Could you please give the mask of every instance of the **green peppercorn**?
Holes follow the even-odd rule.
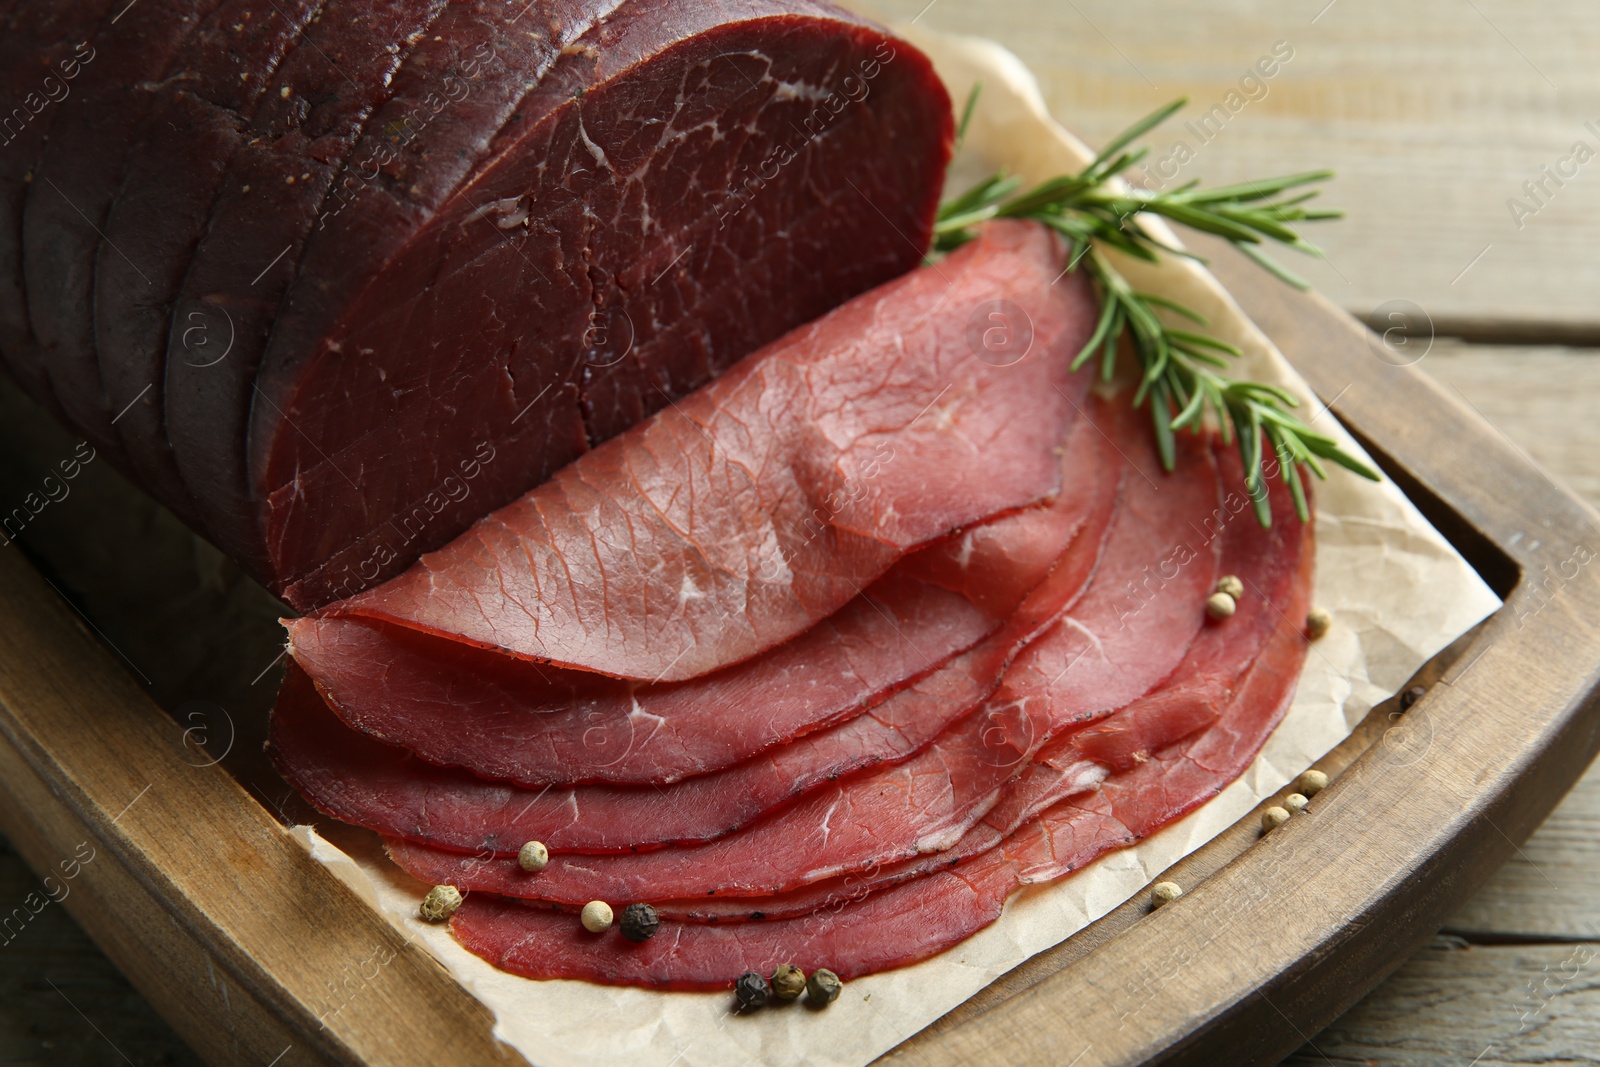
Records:
[[[656,909],[648,903],[633,903],[624,908],[620,922],[620,929],[623,936],[632,942],[641,943],[656,935],[659,925],[659,918]]]
[[[772,990],[766,978],[754,971],[741,975],[736,982],[735,991],[740,1011],[755,1010],[766,1006],[772,995]]]
[[[458,910],[463,902],[463,896],[456,887],[448,885],[437,885],[431,888],[419,906],[419,916],[426,921],[435,923],[447,920]]]
[[[832,971],[825,968],[819,968],[808,979],[806,985],[808,1002],[816,1007],[824,1007],[837,999],[842,989],[841,979]]]
[[[775,996],[782,1001],[794,1001],[806,990],[806,976],[802,970],[792,964],[781,964],[774,971],[770,981]]]

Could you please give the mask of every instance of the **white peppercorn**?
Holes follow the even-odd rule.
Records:
[[[1175,882],[1165,881],[1154,884],[1151,889],[1151,904],[1153,908],[1159,908],[1181,896],[1183,892],[1182,888]]]
[[[1206,600],[1206,612],[1209,617],[1216,620],[1227,619],[1236,613],[1236,600],[1227,593],[1219,591],[1212,594]]]
[[[1226,593],[1236,601],[1242,598],[1244,591],[1243,583],[1238,576],[1229,574],[1219,579],[1215,587],[1215,591]]]
[[[1263,832],[1270,832],[1290,818],[1290,813],[1282,807],[1274,806],[1268,808],[1263,812],[1262,821]]]
[[[527,841],[520,849],[518,855],[518,863],[522,870],[532,873],[542,870],[548,865],[549,855],[547,847],[540,841]]]
[[[1308,803],[1308,798],[1304,795],[1300,793],[1293,793],[1286,797],[1283,806],[1289,812],[1291,816],[1296,815],[1303,811],[1306,807]]]
[[[1303,773],[1298,780],[1298,792],[1308,798],[1313,797],[1327,786],[1329,780],[1327,775],[1319,770],[1312,769]]]
[[[1306,617],[1305,630],[1306,636],[1312,640],[1320,639],[1328,632],[1332,624],[1332,615],[1324,608],[1313,608]]]
[[[613,913],[611,907],[604,901],[595,900],[585,904],[581,912],[580,919],[585,929],[592,933],[600,933],[611,927],[613,920]]]

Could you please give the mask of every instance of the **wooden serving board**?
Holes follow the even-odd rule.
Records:
[[[1507,606],[1418,672],[1429,693],[1404,712],[1391,700],[1319,765],[1337,779],[1307,814],[1262,839],[1255,813],[1172,869],[1188,893],[1157,913],[1136,899],[1014,971],[888,1055],[929,1063],[1276,1063],[1401,964],[1543,819],[1600,748],[1600,631],[1586,622],[1600,607],[1592,559],[1600,517],[1547,478],[1495,430],[1415,370],[1381,358],[1382,342],[1320,297],[1282,288],[1225,246],[1186,234],[1248,311],[1422,510],[1504,598]],[[57,494],[0,554],[0,827],[39,874],[72,879],[64,905],[182,1035],[211,1063],[424,1065],[522,1063],[493,1039],[489,1012],[285,834],[306,812],[263,763],[258,748],[275,683],[276,604],[97,460],[64,484],[59,469],[77,444],[8,390],[0,395],[0,501],[21,501],[55,471]]]

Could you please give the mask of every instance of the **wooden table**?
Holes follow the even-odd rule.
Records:
[[[1600,158],[1578,163],[1577,141],[1600,154],[1600,10],[1584,0],[1515,6],[1507,0],[1201,0],[1159,8],[1099,0],[872,0],[885,17],[998,38],[1031,64],[1055,113],[1093,143],[1173,96],[1193,101],[1166,133],[1153,136],[1155,179],[1224,181],[1331,165],[1341,172],[1331,198],[1352,217],[1318,234],[1329,260],[1303,269],[1333,299],[1382,328],[1406,326],[1424,367],[1456,390],[1539,464],[1600,507],[1600,428],[1592,413],[1600,385],[1600,305]],[[1600,824],[1600,769],[1592,770],[1518,856],[1405,967],[1286,1062],[1491,1065],[1600,1062],[1600,1022]],[[0,947],[0,1062],[30,1064],[198,1063],[58,907],[46,906],[22,936]],[[40,883],[13,853],[0,849],[0,902],[20,901]],[[1270,80],[1239,85],[1246,70],[1276,48],[1288,57]],[[1178,167],[1180,140],[1194,157]],[[1522,182],[1543,182],[1531,196]]]

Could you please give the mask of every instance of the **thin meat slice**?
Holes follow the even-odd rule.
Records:
[[[722,769],[804,733],[854,716],[1002,626],[1095,516],[1108,517],[1118,459],[1091,425],[1080,421],[1061,455],[1063,489],[1050,504],[1010,514],[909,555],[841,610],[787,643],[735,666],[688,681],[653,685],[545,666],[356,616],[297,619],[288,623],[291,653],[347,724],[435,763],[463,767],[481,776],[534,787],[595,781],[662,784]]]
[[[1010,658],[1077,600],[1098,563],[1122,479],[1113,443],[1096,433],[1103,459],[1094,465],[1097,505],[1086,527],[1000,631],[864,713],[834,727],[808,734],[725,770],[686,779],[667,789],[601,785],[529,790],[477,778],[469,773],[425,764],[402,749],[374,741],[345,727],[329,712],[302,671],[292,664],[272,719],[272,755],[283,776],[328,815],[414,843],[474,853],[513,855],[524,841],[538,838],[557,851],[615,851],[709,840],[736,829],[808,791],[844,775],[911,756],[992,691]]]
[[[463,946],[504,970],[531,978],[569,978],[676,989],[723,989],[745,970],[768,974],[778,963],[792,963],[808,971],[827,966],[846,980],[921,961],[958,943],[998,919],[1007,897],[1020,884],[1056,880],[1111,850],[1133,843],[1207,800],[1247,767],[1289,706],[1307,645],[1296,624],[1282,620],[1214,727],[1156,755],[1083,799],[1056,805],[1004,844],[952,869],[863,897],[845,906],[777,921],[716,924],[671,924],[643,943],[586,934],[573,915],[486,894],[470,894],[450,925]],[[1302,616],[1311,574],[1307,552],[1298,576],[1295,618]]]
[[[1220,495],[1210,443],[1194,436],[1181,439],[1175,472],[1129,481],[1094,582],[1082,600],[1011,665],[996,694],[907,761],[821,787],[771,817],[701,846],[567,859],[558,855],[533,879],[512,861],[493,860],[465,867],[455,855],[402,844],[391,853],[407,869],[431,880],[499,892],[519,892],[558,902],[670,899],[699,895],[762,896],[913,855],[949,849],[996,802],[1003,787],[1058,728],[1108,713],[1148,691],[1179,662],[1199,627],[1205,597],[1215,580],[1215,551],[1200,554],[1153,595],[1145,611],[1121,616],[1124,585],[1168,555],[1168,532],[1212,515]],[[1150,444],[1142,443],[1133,462],[1154,460]],[[1026,687],[1012,684],[1018,664],[1027,664]],[[1046,664],[1056,669],[1048,684],[1034,684]]]
[[[93,340],[109,411],[128,464],[142,485],[192,525],[202,526],[194,501],[178,472],[164,426],[163,408],[166,349],[176,291],[205,229],[212,204],[282,61],[323,6],[320,0],[228,0],[199,25],[183,55],[183,70],[157,98],[131,148],[94,257]],[[211,326],[206,315],[191,308],[181,326],[178,357],[197,364],[221,363],[229,354],[229,331]],[[137,255],[137,263],[123,255],[124,248]]]
[[[1266,529],[1257,524],[1244,494],[1231,490],[1213,515],[1183,534],[1195,557],[1214,540],[1221,543],[1221,570],[1245,580],[1246,591],[1233,618],[1207,622],[1180,664],[1159,687],[1099,722],[1069,730],[1042,747],[1024,773],[1007,787],[996,805],[950,849],[935,856],[919,857],[779,895],[756,899],[690,899],[657,903],[663,917],[706,922],[792,917],[858,899],[867,893],[934,872],[994,848],[1041,811],[1095,786],[1107,771],[1127,772],[1167,747],[1215,722],[1233,697],[1242,676],[1258,658],[1283,620],[1303,615],[1303,594],[1296,580],[1310,547],[1308,532],[1298,521],[1281,521]],[[1242,469],[1232,450],[1218,453],[1224,485],[1242,485]],[[1292,515],[1294,505],[1281,481],[1269,488],[1274,515]]]
[[[1058,237],[1035,223],[1001,223],[946,259],[853,301],[752,356],[704,389],[579,460],[392,581],[334,606],[325,614],[369,616],[525,657],[617,676],[655,681],[694,678],[773,648],[836,611],[909,551],[991,516],[1033,503],[1057,490],[1059,471],[1052,449],[1064,439],[1088,382],[1068,365],[1093,328],[1093,297],[1081,272],[1061,277],[1064,248]],[[963,317],[930,313],[948,303],[973,307],[1000,298],[1029,310],[1033,343],[1024,356],[1001,367],[969,340]]]
[[[111,458],[121,460],[122,451],[94,350],[92,302],[94,255],[117,184],[128,129],[138,129],[148,108],[192,39],[192,31],[224,0],[144,0],[106,20],[95,33],[96,61],[85,67],[53,126],[30,187],[24,210],[23,249],[30,279],[28,294],[30,320],[57,397],[71,421]],[[136,274],[134,284],[148,284]]]

